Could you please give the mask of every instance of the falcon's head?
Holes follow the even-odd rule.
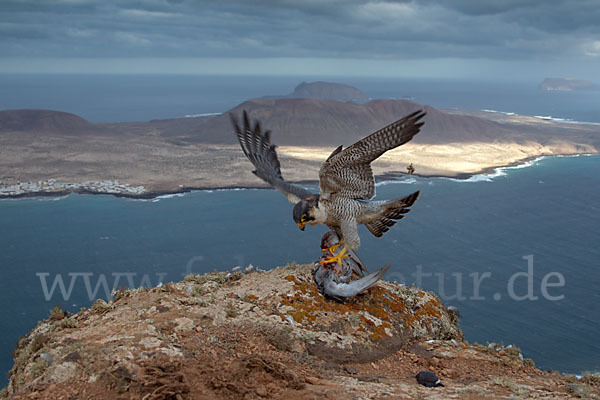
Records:
[[[313,195],[301,200],[301,201],[295,204],[293,211],[293,218],[296,223],[301,230],[304,230],[306,224],[315,221],[315,209],[318,205],[318,195]]]

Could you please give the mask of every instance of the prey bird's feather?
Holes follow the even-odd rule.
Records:
[[[341,282],[337,282],[332,276],[333,272],[325,268],[321,267],[313,272],[315,281],[321,293],[338,301],[344,301],[361,293],[362,293],[371,287],[378,281],[383,278],[392,264],[388,264],[378,270],[371,273],[360,279],[354,280],[347,283]]]

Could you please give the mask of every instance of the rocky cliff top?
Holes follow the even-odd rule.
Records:
[[[4,394],[15,399],[158,399],[285,398],[289,399],[388,398],[453,398],[468,399],[524,397],[569,398],[583,396],[599,396],[598,377],[588,376],[580,380],[536,369],[531,360],[524,360],[516,347],[470,345],[464,341],[455,314],[449,311],[433,293],[395,283],[381,282],[349,303],[339,303],[324,299],[317,291],[312,279],[312,265],[294,265],[244,275],[240,272],[191,275],[180,283],[170,283],[158,288],[117,291],[112,302],[96,301],[91,308],[70,316],[57,309],[19,342],[14,354],[15,362]],[[447,386],[442,388],[426,388],[417,384],[414,377],[420,370],[430,370],[439,375]]]

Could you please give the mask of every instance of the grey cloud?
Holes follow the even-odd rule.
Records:
[[[486,1],[459,0],[444,2],[433,0],[425,0],[424,4],[441,6],[449,10],[453,10],[462,14],[475,17],[486,16],[494,16],[500,21],[528,27],[532,27],[551,32],[562,32],[570,30],[584,30],[591,29],[597,32],[600,31],[598,20],[600,16],[600,9],[596,0],[520,0]]]
[[[40,0],[3,0],[0,4],[0,53],[10,56],[26,56],[32,53],[57,57],[333,57],[360,58],[430,58],[446,57],[508,59],[572,56],[584,57],[600,38],[600,9],[593,0],[572,1],[562,0],[530,1],[510,0],[497,2],[470,0],[443,1],[439,0],[401,1],[336,0],[325,2],[318,0],[267,0],[214,2],[190,0],[124,0],[117,3],[97,0],[62,1]]]

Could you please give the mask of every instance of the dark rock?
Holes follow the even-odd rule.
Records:
[[[427,387],[436,387],[440,386],[442,387],[444,386],[441,382],[437,375],[436,376],[433,372],[427,371],[420,371],[416,376],[417,381],[418,383]]]
[[[357,374],[358,372],[358,370],[357,369],[350,366],[344,366],[344,371],[350,374]]]
[[[66,355],[63,359],[63,361],[67,361],[74,362],[81,360],[82,358],[79,352],[75,351]]]

